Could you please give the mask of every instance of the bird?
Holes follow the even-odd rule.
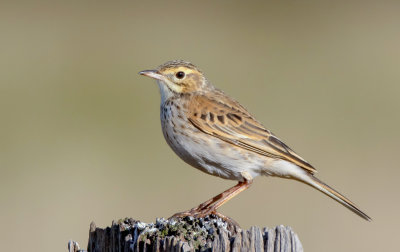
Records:
[[[189,210],[175,214],[171,217],[183,217],[187,216],[204,217],[213,214],[226,219],[227,217],[218,212],[217,209],[234,197],[251,186],[253,179],[259,176],[276,177],[297,180],[314,188],[335,200],[365,220],[370,221],[372,219],[347,198],[320,180],[315,176],[316,170],[312,165],[296,153],[269,130],[265,127],[238,102],[213,85],[205,76],[203,72],[192,63],[182,60],[173,60],[165,63],[152,70],[141,70],[138,74],[155,79],[158,85],[161,97],[160,116],[162,130],[165,140],[174,152],[186,163],[208,174],[225,179],[238,181],[237,184],[214,197]]]

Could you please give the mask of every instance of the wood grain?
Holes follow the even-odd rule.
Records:
[[[174,219],[170,220],[162,219],[157,219],[155,223],[145,223],[129,218],[124,219],[112,223],[111,227],[99,228],[92,222],[90,226],[88,246],[87,252],[124,251],[154,251],[158,252],[165,251],[236,251],[298,252],[302,252],[303,248],[297,235],[293,232],[291,228],[280,225],[274,228],[261,228],[253,226],[248,230],[244,230],[230,222],[227,222],[213,215],[202,218],[185,217],[184,219]],[[68,245],[70,252],[83,252],[76,242],[70,241]]]

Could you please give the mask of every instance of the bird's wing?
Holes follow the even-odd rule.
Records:
[[[259,154],[276,159],[282,159],[293,163],[303,168],[311,173],[315,173],[316,169],[297,154],[250,115],[244,107],[218,90],[210,99],[210,95],[195,95],[191,100],[188,111],[192,111],[187,116],[190,122],[197,128],[203,132],[209,134],[229,143]]]

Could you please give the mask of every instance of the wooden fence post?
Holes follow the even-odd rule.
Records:
[[[213,215],[201,218],[186,217],[182,219],[177,219],[167,220],[162,218],[153,223],[148,224],[129,218],[113,222],[111,226],[103,229],[98,227],[92,222],[90,226],[88,246],[87,252],[120,251],[154,251],[158,252],[165,251],[253,251],[280,252],[302,252],[303,248],[298,237],[290,227],[286,227],[281,225],[271,229],[267,228],[252,227],[248,230],[243,230],[239,227],[231,223],[226,222],[218,217]],[[76,242],[70,241],[68,245],[69,252],[83,252]]]

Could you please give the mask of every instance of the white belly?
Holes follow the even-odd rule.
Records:
[[[165,109],[161,107],[161,118],[163,133],[167,142],[177,155],[187,163],[209,174],[217,176],[226,179],[237,180],[242,181],[249,176],[252,178],[262,174],[261,170],[265,169],[265,158],[257,154],[237,147],[210,135],[200,131],[196,128],[182,115],[182,119],[171,121],[172,116],[176,116],[181,111],[174,109]]]

